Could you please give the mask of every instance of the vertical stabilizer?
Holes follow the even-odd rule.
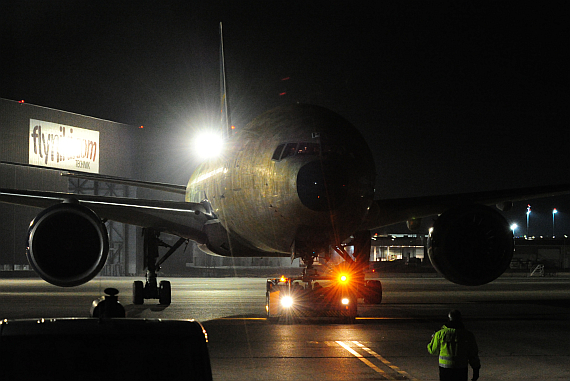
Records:
[[[223,36],[222,21],[219,25],[220,37],[220,83],[221,117],[221,124],[222,136],[226,139],[230,137],[231,133],[231,123],[229,114],[228,109],[229,109],[228,102],[226,79],[225,68],[224,45]]]

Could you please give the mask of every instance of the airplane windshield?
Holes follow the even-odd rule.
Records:
[[[316,143],[299,143],[299,144],[297,148],[296,154],[317,155],[319,154],[319,145]]]
[[[286,157],[298,155],[319,155],[320,151],[320,147],[318,143],[300,142],[302,143],[283,143],[277,146],[273,154],[272,159],[278,161],[285,159]]]
[[[278,145],[274,152],[273,157],[272,155],[272,160],[280,160],[281,154],[285,145],[286,144],[282,144]]]
[[[281,160],[289,156],[291,156],[295,155],[297,143],[288,143],[285,147],[281,156],[280,160]]]

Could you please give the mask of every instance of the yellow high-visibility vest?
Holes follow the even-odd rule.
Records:
[[[478,357],[478,349],[474,334],[463,328],[449,328],[444,325],[440,330],[436,332],[427,347],[430,354],[439,355],[439,366],[445,368],[465,368],[469,365],[475,369],[480,368],[480,361]]]

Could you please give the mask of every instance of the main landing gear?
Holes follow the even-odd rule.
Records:
[[[144,299],[158,299],[160,305],[169,305],[171,302],[171,285],[169,281],[163,280],[158,283],[157,278],[157,273],[160,269],[160,265],[173,254],[175,250],[188,240],[181,238],[172,246],[165,243],[159,238],[160,232],[146,227],[143,231],[144,259],[144,265],[146,269],[146,281],[134,281],[133,286],[133,304],[138,305],[144,304]],[[170,248],[162,258],[158,259],[159,255],[159,246]]]

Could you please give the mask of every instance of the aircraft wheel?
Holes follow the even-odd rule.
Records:
[[[169,281],[160,281],[159,288],[159,304],[164,305],[170,305],[171,303],[171,285]]]
[[[144,304],[144,286],[142,281],[134,281],[133,284],[133,304],[137,305],[141,305]]]

